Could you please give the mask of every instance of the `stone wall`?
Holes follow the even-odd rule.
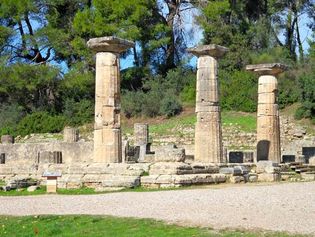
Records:
[[[59,142],[54,142],[50,143],[26,143],[4,144],[0,144],[0,154],[5,154],[5,164],[9,164],[15,165],[19,164],[32,165],[39,163],[48,163],[49,158],[54,152],[58,151],[62,153],[62,163],[71,164],[69,163],[91,162],[93,157],[93,142],[79,142],[75,143]]]

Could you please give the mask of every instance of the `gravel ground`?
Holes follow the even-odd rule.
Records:
[[[261,185],[257,186],[247,185],[225,187],[155,192],[125,192],[108,194],[71,196],[59,195],[26,196],[18,197],[0,197],[0,215],[13,215],[17,216],[51,214],[76,214],[109,215],[125,217],[153,218],[183,225],[209,227],[217,229],[228,228],[262,229],[276,231],[284,231],[292,233],[310,234],[315,236],[315,181],[305,183],[291,183],[271,185]]]

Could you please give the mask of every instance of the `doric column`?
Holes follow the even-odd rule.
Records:
[[[120,121],[120,79],[119,54],[134,46],[133,42],[128,41],[110,36],[112,37],[103,37],[90,39],[87,44],[89,48],[96,52],[96,68],[95,101],[95,114],[94,137],[94,161],[97,162],[109,163],[114,162],[121,162],[122,156],[122,145]]]
[[[272,64],[266,64],[250,65],[246,66],[246,70],[255,72],[260,75],[258,83],[258,97],[257,120],[257,153],[256,162],[260,160],[270,160],[275,162],[280,163],[281,159],[280,134],[280,130],[279,113],[277,100],[278,98],[278,84],[276,76],[285,70],[287,66],[277,63]]]
[[[207,163],[223,163],[223,148],[222,141],[221,118],[219,102],[219,91],[217,70],[218,68],[218,58],[222,57],[228,50],[227,48],[217,45],[212,44],[210,45],[204,45],[188,49],[188,51],[198,57],[196,91],[196,110],[197,120],[195,128],[195,161]]]

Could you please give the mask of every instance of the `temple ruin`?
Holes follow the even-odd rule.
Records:
[[[302,180],[315,180],[315,138],[311,137],[303,141],[304,131],[291,134],[280,130],[280,125],[285,128],[289,126],[285,121],[280,120],[277,102],[277,95],[278,85],[276,76],[287,67],[278,63],[255,65],[248,65],[246,69],[259,74],[258,89],[257,134],[245,135],[245,143],[253,149],[228,149],[228,144],[236,140],[240,142],[242,135],[237,132],[227,139],[222,129],[219,99],[218,59],[228,52],[227,48],[217,45],[204,45],[188,49],[188,51],[198,57],[196,96],[196,120],[194,138],[189,143],[181,142],[169,142],[165,144],[157,144],[150,136],[150,129],[148,124],[134,124],[134,133],[122,138],[120,119],[120,79],[119,54],[134,46],[133,42],[111,36],[92,39],[88,41],[87,46],[96,53],[96,75],[94,140],[85,140],[81,139],[77,128],[65,127],[62,140],[57,140],[52,142],[16,143],[11,135],[1,136],[0,153],[0,180],[16,184],[17,180],[33,178],[45,185],[47,181],[45,177],[53,172],[58,175],[56,183],[59,188],[70,188],[90,187],[100,191],[141,186],[159,188],[184,186],[189,185],[213,184],[227,182],[235,183],[246,182],[292,180],[296,179],[297,173]]]

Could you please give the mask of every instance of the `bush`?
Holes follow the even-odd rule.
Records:
[[[33,133],[51,133],[58,132],[62,131],[64,127],[66,122],[66,118],[62,116],[53,116],[49,114],[46,112],[35,112],[33,113],[28,115],[23,118],[19,123],[17,127],[17,134],[24,136]]]
[[[161,102],[160,112],[168,117],[170,117],[174,116],[178,114],[182,111],[182,107],[178,100],[173,96],[169,96],[171,97],[165,97]]]
[[[85,124],[93,121],[94,107],[93,103],[90,100],[84,99],[78,102],[76,102],[72,99],[68,99],[65,103],[65,108],[63,113],[67,121],[66,120],[67,125],[73,126],[77,126]]]

